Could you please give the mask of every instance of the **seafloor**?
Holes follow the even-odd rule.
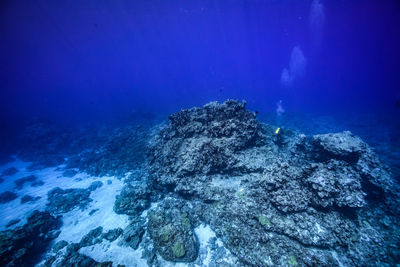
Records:
[[[351,132],[341,129],[346,125],[313,118],[288,118],[276,125],[262,123],[253,112],[247,110],[244,102],[229,100],[221,104],[213,102],[202,107],[183,110],[169,116],[168,121],[161,122],[152,116],[117,127],[90,128],[77,131],[42,122],[33,123],[19,138],[18,149],[9,161],[0,167],[0,208],[0,266],[271,266],[394,266],[400,263],[399,206],[398,165],[399,157],[383,136],[375,142],[365,134],[365,139],[372,140],[372,147]],[[328,133],[336,127],[340,132]]]

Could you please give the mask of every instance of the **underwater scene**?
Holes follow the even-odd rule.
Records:
[[[0,266],[212,267],[319,266],[400,266],[400,2],[396,0],[184,0],[106,1],[2,0],[0,7]]]

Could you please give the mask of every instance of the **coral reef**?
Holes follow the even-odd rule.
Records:
[[[56,241],[42,266],[109,266],[113,264],[108,257],[97,257],[89,252],[115,249],[121,253],[141,253],[150,266],[166,266],[170,262],[187,263],[192,266],[393,266],[400,263],[399,232],[400,200],[399,185],[394,182],[390,169],[381,162],[373,150],[360,138],[348,131],[313,135],[306,135],[281,125],[277,127],[263,123],[257,119],[257,114],[246,109],[246,103],[227,99],[224,103],[212,102],[202,107],[183,110],[169,116],[169,120],[151,129],[151,122],[143,126],[133,125],[96,132],[75,134],[42,124],[29,128],[30,138],[36,143],[19,152],[20,157],[30,159],[38,157],[32,168],[64,163],[59,172],[69,179],[83,183],[85,188],[54,188],[48,192],[46,210],[43,214],[43,236],[39,234],[39,253],[54,237],[55,224],[53,215],[69,212],[76,208],[85,209],[91,204],[91,208],[84,212],[90,224],[77,239]],[[115,188],[113,212],[109,201],[107,210],[119,219],[109,220],[120,224],[111,226],[94,222],[104,211],[96,198],[109,188]],[[28,176],[15,180],[16,188],[23,190],[22,203],[38,200],[27,192],[26,182],[34,187],[45,185],[34,177]],[[19,263],[29,252],[18,247],[10,254],[4,255],[4,262]],[[1,242],[11,242],[15,231],[26,231],[27,225],[2,232]],[[5,203],[18,197],[15,193],[8,191],[0,194],[0,202]],[[96,176],[116,175],[86,181],[77,174],[83,171]],[[15,226],[20,221],[10,221],[7,227]],[[43,149],[43,155],[37,155],[38,148]],[[65,148],[66,142],[71,142],[71,148]]]
[[[352,265],[356,262],[361,265],[373,265],[382,263],[393,264],[399,259],[390,252],[394,246],[399,251],[397,243],[399,236],[396,224],[383,225],[378,214],[384,213],[393,220],[398,216],[398,189],[393,183],[389,170],[363,141],[349,132],[308,136],[283,127],[277,136],[274,127],[258,122],[255,113],[245,110],[245,103],[229,100],[221,104],[211,103],[201,108],[184,110],[170,116],[170,120],[150,142],[148,168],[156,188],[163,187],[189,202],[200,201],[204,204],[200,217],[202,221],[208,223],[228,248],[245,266],[296,265],[310,265],[329,266]],[[163,239],[168,240],[160,230],[156,231],[152,226],[163,229],[165,214],[151,213],[149,217],[149,231],[160,254],[166,259],[178,261],[173,252],[180,255],[183,251],[178,244],[167,256],[162,249]],[[369,240],[364,238],[367,232],[373,232],[374,239]],[[168,249],[174,248],[174,244],[168,244]],[[172,229],[180,224],[172,223]]]
[[[150,212],[149,216],[148,229],[150,235],[154,242],[155,248],[158,252],[165,260],[177,262],[190,262],[195,260],[198,254],[198,245],[196,237],[194,234],[194,226],[191,221],[190,216],[187,212],[182,212],[185,208],[180,201],[169,201],[168,204],[172,204],[171,206],[167,205],[162,205]]]
[[[123,244],[127,245],[133,249],[137,249],[141,241],[145,231],[144,226],[145,221],[140,217],[133,221],[123,230],[122,235],[123,242],[120,243]]]
[[[92,200],[89,196],[91,191],[87,189],[77,189],[79,188],[71,189],[66,189],[64,190],[58,187],[48,192],[48,196],[47,211],[48,211],[54,214],[58,214],[68,212],[72,210],[77,207],[81,209],[85,209]]]
[[[138,125],[134,124],[123,127],[114,129],[109,132],[100,133],[99,135],[94,138],[96,142],[91,142],[86,146],[87,148],[75,154],[71,155],[67,162],[67,168],[77,168],[85,171],[90,174],[98,176],[107,175],[115,175],[122,176],[127,172],[140,167],[145,162],[145,152],[147,142],[149,125]]]
[[[149,207],[150,207],[150,202],[151,188],[149,188],[147,184],[137,183],[136,184],[128,183],[122,190],[120,194],[116,198],[114,205],[114,211],[118,214],[125,214],[133,216],[138,215],[143,211]]]
[[[2,266],[32,266],[40,260],[40,255],[44,252],[51,241],[58,236],[59,232],[57,230],[60,226],[60,219],[52,216],[48,213],[35,211],[28,219],[26,224],[13,230],[8,230],[0,232],[0,261]]]
[[[67,246],[66,245],[66,249],[60,249],[56,254],[52,256],[47,258],[43,265],[45,267],[53,267],[74,266],[100,267],[113,267],[112,262],[98,262],[89,257],[78,252],[80,247],[76,244],[71,244]]]

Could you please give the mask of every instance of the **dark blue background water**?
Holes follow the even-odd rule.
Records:
[[[34,117],[45,117],[59,122],[68,123],[111,120],[137,110],[169,113],[187,107],[202,105],[212,100],[223,100],[227,98],[247,99],[250,109],[259,110],[261,114],[275,111],[277,101],[282,100],[286,112],[329,114],[348,113],[378,113],[394,118],[400,115],[394,104],[400,97],[400,5],[398,1],[365,0],[361,1],[313,1],[323,7],[323,13],[313,15],[312,1],[272,0],[235,1],[66,1],[9,1],[1,2],[0,25],[0,89],[0,110],[2,134],[7,135]],[[292,51],[295,46],[300,48],[306,60],[305,73],[289,86],[281,85],[281,75],[284,68],[288,68]],[[317,26],[310,20],[317,15]]]

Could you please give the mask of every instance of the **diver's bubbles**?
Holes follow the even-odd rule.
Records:
[[[305,75],[306,70],[307,60],[302,51],[298,46],[295,46],[292,50],[289,64],[289,68],[285,68],[282,70],[281,79],[280,81],[282,86],[286,86],[287,87],[292,86],[294,82]]]
[[[276,110],[276,114],[278,118],[282,116],[285,111],[285,109],[283,107],[282,100],[279,100],[276,105],[277,106]]]
[[[314,45],[319,45],[320,41],[321,42],[324,23],[325,22],[325,18],[324,5],[319,1],[321,0],[313,0],[312,4],[311,5],[309,19],[310,30],[312,35]]]
[[[291,77],[287,68],[284,68],[282,71],[281,78],[280,82],[282,83],[280,84],[287,87],[290,86],[292,82]]]
[[[285,109],[283,107],[282,100],[279,100],[276,104],[276,121],[277,125],[281,125],[282,123],[282,117],[285,112]]]
[[[295,47],[294,47],[291,54],[290,65],[289,67],[291,75],[294,77],[292,78],[298,78],[304,76],[306,68],[306,65],[307,61],[301,49],[297,46]]]

